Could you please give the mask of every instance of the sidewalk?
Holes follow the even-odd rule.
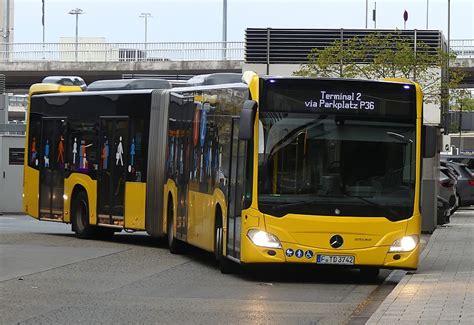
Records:
[[[437,228],[431,237],[422,255],[418,270],[415,274],[408,273],[385,299],[368,321],[367,324],[411,324],[415,323],[422,324],[474,324],[474,210],[461,210],[451,217],[451,222],[447,226]]]

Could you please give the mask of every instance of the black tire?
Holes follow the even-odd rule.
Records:
[[[235,266],[233,262],[229,260],[226,256],[225,257],[223,252],[224,238],[223,231],[222,214],[219,208],[216,213],[215,232],[215,249],[214,251],[217,262],[218,261],[221,273],[226,274],[230,274],[235,272]]]
[[[456,195],[458,199],[458,205],[455,210],[454,212],[460,208],[461,206],[462,208],[462,204],[460,195],[457,193],[456,194]]]
[[[380,269],[378,268],[361,268],[360,271],[360,275],[363,280],[369,281],[373,281],[377,280],[380,272]]]
[[[86,193],[83,191],[79,191],[73,199],[71,212],[72,216],[72,228],[75,233],[77,238],[85,239],[89,239],[93,237],[95,233],[93,227],[89,223],[89,214],[88,199]]]
[[[183,247],[184,243],[183,243],[174,237],[174,213],[173,202],[171,198],[168,200],[167,215],[167,238],[169,250],[172,254],[179,254],[183,253],[184,249]]]

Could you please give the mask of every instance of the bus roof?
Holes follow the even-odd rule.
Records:
[[[75,96],[87,96],[100,95],[104,96],[111,95],[137,94],[151,94],[155,89],[139,89],[137,90],[122,90],[100,91],[95,91],[73,92],[57,92],[45,93],[33,94],[34,97],[54,97]]]
[[[87,87],[87,91],[99,91],[122,90],[127,90],[150,89],[171,89],[171,84],[168,80],[162,79],[118,79],[116,80],[102,80],[96,81],[92,83]]]
[[[242,83],[242,73],[215,73],[211,74],[198,75],[191,78],[186,83],[191,86],[210,85],[227,84],[238,83]]]
[[[410,84],[414,84],[414,82],[408,79],[402,78],[387,78],[383,80],[360,79],[352,78],[341,78],[319,77],[314,77],[292,76],[279,76],[263,75],[259,75],[259,79],[266,80],[276,80],[280,79],[285,80],[301,80],[328,81],[341,81],[345,82],[348,81],[368,83],[389,83]]]

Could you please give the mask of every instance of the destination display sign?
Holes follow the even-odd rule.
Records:
[[[397,83],[335,79],[313,79],[289,78],[287,79],[264,79],[261,84],[262,88],[260,106],[260,111],[285,112],[312,113],[378,117],[411,119],[416,118],[415,86]]]
[[[340,93],[333,93],[326,90],[320,90],[320,94],[319,98],[311,99],[304,101],[305,108],[314,109],[323,109],[350,110],[357,110],[361,109],[370,110],[374,110],[377,102],[378,105],[378,101],[374,100],[368,100],[362,97],[362,92]]]

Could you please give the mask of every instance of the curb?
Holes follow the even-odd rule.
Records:
[[[379,324],[380,320],[385,314],[390,307],[392,303],[396,300],[398,296],[405,288],[417,271],[413,272],[413,271],[408,272],[399,270],[396,270],[391,272],[385,281],[389,281],[393,278],[401,276],[400,272],[401,273],[405,272],[405,273],[400,281],[388,296],[384,300],[379,306],[366,323],[367,324]],[[427,244],[425,248],[420,255],[419,268],[433,246],[435,241],[434,238],[436,238],[438,234],[438,228],[436,228],[430,237]]]

